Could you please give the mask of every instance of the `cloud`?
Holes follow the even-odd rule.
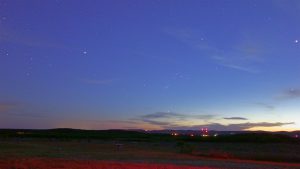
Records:
[[[273,110],[276,108],[274,106],[266,103],[260,102],[259,102],[255,103],[255,104],[261,107],[265,108],[269,110]]]
[[[34,118],[43,118],[48,117],[44,114],[32,113],[18,112],[11,112],[6,114],[7,115],[17,117]]]
[[[98,128],[105,129],[140,129],[147,128],[147,126],[145,126],[145,123],[141,121],[129,120],[125,120],[121,119],[117,120],[101,119],[97,119],[97,118],[92,119],[74,118],[71,117],[69,118],[61,120],[60,118],[60,121],[56,128],[73,128],[92,129],[100,129]],[[161,128],[156,128],[159,129]]]
[[[299,12],[300,10],[300,1],[296,0],[291,0],[287,1],[283,0],[272,0],[274,1],[270,1],[272,5],[277,8],[283,12],[288,13],[294,15],[294,14]]]
[[[171,126],[172,124],[172,122],[163,121],[159,121],[146,119],[142,119],[142,121],[153,125],[164,126]]]
[[[222,119],[231,120],[249,120],[247,118],[241,117],[225,117]]]
[[[21,103],[13,102],[0,102],[0,115],[14,117],[39,118],[46,117],[45,114],[37,113],[32,112],[25,107],[27,106]]]
[[[148,114],[141,117],[141,118],[146,119],[166,119],[164,118],[173,119],[182,119],[180,120],[187,119],[191,119],[189,118],[197,119],[201,119],[205,120],[212,119],[216,116],[215,115],[205,114],[205,115],[185,114],[178,113],[172,112],[157,112],[149,114]]]
[[[227,131],[236,131],[247,130],[256,127],[279,127],[281,126],[295,124],[294,122],[286,122],[288,123],[276,122],[274,123],[266,122],[252,123],[248,122],[250,123],[245,123],[231,124],[225,125],[218,123],[212,123],[203,125],[185,126],[178,126],[175,128],[173,129],[188,130],[198,130],[201,128],[209,128],[210,130]]]
[[[216,115],[204,115],[186,114],[171,112],[157,112],[155,113],[147,114],[136,119],[133,119],[133,121],[141,122],[156,126],[157,127],[164,129],[168,129],[189,130],[198,130],[205,127],[209,128],[210,130],[229,131],[233,131],[248,130],[255,127],[278,127],[286,125],[294,124],[294,122],[259,122],[255,123],[251,122],[243,123],[239,123],[223,124],[212,122],[208,122],[205,120],[211,120],[215,119]],[[206,124],[196,125],[184,125],[187,124],[191,124],[191,122],[195,119],[199,119],[203,120]],[[231,120],[248,120],[247,118],[243,117],[225,117],[222,119]]]
[[[81,79],[81,81],[88,84],[103,85],[107,85],[112,83],[118,79],[103,79],[99,80],[95,79]]]
[[[4,113],[3,112],[5,113],[12,109],[16,107],[18,105],[16,103],[4,102],[0,102],[0,113]]]
[[[292,99],[300,98],[300,89],[298,88],[291,88],[287,90],[284,90],[277,98],[281,100]]]
[[[177,124],[189,123],[194,120],[196,119],[199,120],[208,121],[215,118],[215,115],[205,114],[187,114],[171,112],[154,112],[156,113],[147,114],[131,120],[140,121],[149,124],[158,126],[162,128],[172,128],[177,127]]]
[[[65,46],[56,42],[50,42],[46,41],[43,39],[37,38],[31,35],[24,35],[16,32],[11,29],[3,28],[4,27],[0,28],[0,44],[1,42],[6,43],[10,43],[22,45],[32,47],[40,47],[51,48],[66,49],[70,49]]]
[[[195,49],[210,53],[211,52],[215,53],[214,52],[218,51],[218,47],[217,49],[215,46],[208,44],[205,37],[205,33],[202,32],[197,29],[191,29],[187,28],[183,29],[165,28],[167,29],[164,29],[164,32],[174,38],[189,46],[190,46]]]
[[[169,35],[175,38],[189,46],[199,51],[202,55],[206,55],[208,57],[217,64],[224,67],[232,69],[249,73],[258,73],[260,72],[257,67],[259,64],[263,63],[265,59],[264,57],[266,52],[266,48],[261,41],[260,44],[256,39],[251,36],[244,37],[237,42],[226,48],[226,52],[222,47],[217,46],[218,42],[209,41],[204,37],[205,33],[198,30],[188,29],[165,29],[165,32]]]
[[[221,65],[225,67],[241,71],[244,71],[250,73],[259,73],[259,71],[248,67],[239,65],[230,64],[218,63]]]
[[[167,118],[175,118],[173,117],[177,118],[181,118],[185,117],[184,115],[172,112],[157,112],[155,113],[149,114],[142,116],[142,118],[151,119]]]

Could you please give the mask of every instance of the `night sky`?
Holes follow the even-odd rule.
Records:
[[[155,0],[144,1],[138,0],[35,0],[0,0],[0,128],[66,128],[99,129],[198,129],[205,127],[216,130],[300,130],[300,1],[296,0],[258,0],[244,1],[234,0],[165,0],[161,1]]]

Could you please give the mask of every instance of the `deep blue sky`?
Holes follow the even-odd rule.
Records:
[[[162,129],[166,128],[181,129],[198,129],[204,126],[220,130],[300,130],[300,15],[300,1],[262,0],[240,1],[236,0],[192,1],[174,0],[170,1],[110,0],[95,1],[87,0],[78,1],[72,0],[48,0],[42,1],[0,0],[0,128],[49,128],[66,127],[90,129],[124,128]]]

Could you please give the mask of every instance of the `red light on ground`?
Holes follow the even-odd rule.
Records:
[[[190,134],[191,137],[194,137],[194,134]]]

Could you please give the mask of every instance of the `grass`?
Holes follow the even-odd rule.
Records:
[[[272,161],[281,162],[300,162],[300,144],[292,143],[202,143],[197,146],[196,150],[192,153],[195,155],[211,157],[230,158],[242,159],[253,160]]]
[[[114,141],[103,141],[99,140],[85,141],[84,140],[62,141],[57,140],[53,141],[35,139],[28,141],[14,141],[10,140],[4,141],[0,141],[0,158],[11,157],[25,158],[28,157],[45,157],[56,158],[73,159],[96,160],[109,160],[132,161],[139,161],[144,160],[153,161],[192,160],[198,157],[208,157],[229,159],[237,159],[258,160],[284,162],[300,162],[300,144],[292,143],[220,143],[198,142],[133,142],[127,141],[119,142],[124,145],[118,150]]]
[[[143,142],[121,141],[117,142],[124,145],[118,150],[115,145],[116,141],[102,140],[58,140],[38,139],[22,140],[8,139],[0,141],[0,169],[51,169],[49,168],[65,169],[69,168],[76,169],[133,169],[137,168],[154,169],[177,169],[181,168],[186,169],[198,169],[192,166],[198,166],[199,169],[207,167],[214,168],[226,168],[223,167],[239,169],[245,165],[249,168],[253,169],[262,168],[266,169],[277,168],[277,164],[266,165],[246,164],[242,162],[233,162],[237,159],[259,160],[270,161],[299,162],[300,156],[297,152],[300,152],[300,148],[298,144],[292,143],[274,143],[270,144],[248,143],[225,143],[193,142]]]
[[[127,163],[114,162],[100,161],[93,161],[71,160],[53,159],[35,158],[31,158],[29,159],[7,160],[0,160],[0,168],[11,169],[212,169],[214,168],[208,167],[182,166],[167,164],[153,164]]]
[[[205,137],[171,136],[167,134],[151,134],[128,131],[88,131],[64,129],[57,129],[53,130],[18,130],[0,130],[0,169],[47,169],[52,165],[50,168],[58,168],[62,169],[67,168],[91,168],[95,169],[110,168],[118,168],[123,169],[138,167],[136,168],[175,169],[179,167],[164,164],[170,164],[196,166],[210,166],[217,168],[223,168],[227,165],[230,168],[236,168],[241,165],[236,162],[227,163],[228,161],[247,160],[257,160],[275,162],[293,162],[293,165],[300,162],[300,144],[299,140],[286,136],[270,134],[257,134],[253,133],[219,137]],[[259,167],[255,164],[247,168],[266,168],[266,166]],[[155,163],[156,165],[149,166],[149,163]],[[119,148],[115,144],[123,145]],[[5,161],[10,161],[10,165]]]

